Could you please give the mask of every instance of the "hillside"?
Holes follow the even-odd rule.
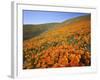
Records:
[[[51,25],[52,29],[45,27],[47,29],[43,29],[44,31],[40,34],[39,32],[39,35],[27,40],[24,40],[23,49],[23,69],[27,69],[44,68],[48,68],[67,67],[84,66],[90,66],[91,64],[91,27],[90,23],[91,23],[90,15],[85,15],[87,16],[83,16],[71,19],[58,24]],[[48,27],[50,27],[49,24]]]
[[[84,19],[82,18],[86,19],[84,18],[89,18],[89,15],[85,16],[82,16],[77,18],[73,18],[69,20],[63,21],[65,22],[57,23],[52,23],[40,24],[34,25],[32,24],[28,25],[30,24],[23,25],[23,40],[26,40],[31,39],[31,38],[39,35],[46,31],[48,31],[48,30],[53,28],[54,29],[56,27],[61,26],[59,27],[70,24],[71,23],[73,23],[73,20],[75,24],[75,21],[82,19],[80,18]]]
[[[48,24],[43,24],[31,25],[33,24],[27,25],[23,25],[23,40],[26,40],[39,35],[43,32],[48,30],[49,29],[53,27],[54,29],[54,26],[60,24],[58,23],[46,23]]]

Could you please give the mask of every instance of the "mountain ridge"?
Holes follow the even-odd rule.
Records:
[[[57,23],[53,22],[55,23],[50,23],[40,24],[36,25],[32,24],[28,25],[30,24],[26,25],[23,25],[23,40],[26,40],[39,35],[43,33],[44,32],[48,31],[52,29],[55,29],[62,26],[63,27],[65,25],[69,25],[73,23],[74,21],[74,24],[76,20],[76,22],[82,19],[90,19],[90,15],[83,15],[85,16],[81,16],[73,18],[72,18],[68,20],[62,21],[64,22]]]

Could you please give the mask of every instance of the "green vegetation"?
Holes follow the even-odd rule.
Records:
[[[23,25],[23,40],[26,40],[39,35],[44,32],[50,29],[55,27],[55,26],[59,24],[60,23],[46,23],[48,24],[44,24],[34,25]]]

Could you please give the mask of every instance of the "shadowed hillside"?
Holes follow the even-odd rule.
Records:
[[[30,37],[31,39],[24,40],[23,49],[23,68],[26,69],[44,68],[48,68],[67,67],[84,66],[90,66],[91,64],[91,24],[90,26],[91,20],[90,15],[85,15],[87,16],[82,16],[68,20],[65,21],[61,23],[52,23],[45,25],[47,24],[38,25],[33,28],[33,25],[29,27],[26,28],[24,25],[24,33],[25,31],[24,35],[27,36],[25,35],[29,36],[31,34],[32,30],[34,35],[33,35]],[[29,34],[29,35],[25,34],[28,30]],[[35,32],[36,30],[36,34]],[[41,27],[42,26],[44,27]]]
[[[26,40],[39,35],[43,32],[48,30],[49,29],[53,27],[54,29],[54,26],[60,24],[58,23],[46,23],[48,24],[44,24],[34,25],[23,25],[23,40]]]

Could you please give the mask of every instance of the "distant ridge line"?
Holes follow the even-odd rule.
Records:
[[[69,21],[82,18],[90,18],[91,16],[91,14],[88,14],[80,16],[72,18],[71,18],[67,20],[61,21],[63,22],[54,22],[48,23],[36,24],[22,24],[25,26],[30,26],[37,25],[35,26],[39,25],[43,25],[54,24],[59,24]]]

